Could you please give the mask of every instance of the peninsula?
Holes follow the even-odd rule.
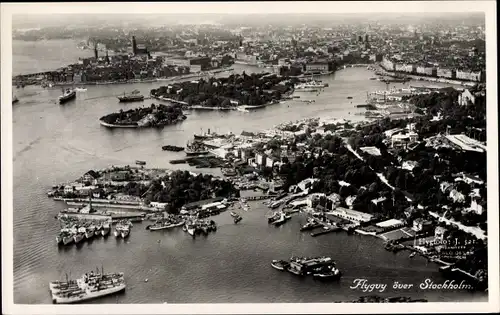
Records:
[[[294,84],[293,80],[296,80],[274,74],[264,73],[247,75],[244,71],[241,75],[237,74],[233,74],[225,78],[216,78],[212,77],[207,80],[202,79],[172,84],[151,90],[151,94],[154,98],[183,105],[187,109],[235,109],[239,106],[259,107],[278,102],[283,97],[292,93]]]
[[[111,128],[130,128],[153,127],[159,127],[174,124],[182,121],[186,119],[186,117],[179,106],[169,106],[160,104],[158,105],[153,104],[149,107],[145,108],[144,107],[133,109],[126,111],[121,110],[117,113],[112,113],[100,118],[101,125]]]

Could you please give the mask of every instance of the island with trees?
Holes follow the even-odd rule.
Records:
[[[276,103],[285,96],[292,93],[295,79],[279,76],[275,74],[264,73],[247,75],[244,71],[241,75],[237,74],[233,74],[225,78],[216,78],[212,77],[207,80],[202,79],[177,83],[151,90],[152,97],[162,100],[169,101],[182,105],[186,108],[197,109],[215,109],[224,110],[235,109],[239,106],[252,107],[262,107],[268,104]]]
[[[157,105],[153,104],[149,107],[144,107],[132,109],[125,111],[121,110],[117,113],[112,113],[100,118],[101,125],[110,128],[132,128],[155,127],[160,127],[177,123],[187,119],[180,106],[176,105],[169,106],[161,104]]]

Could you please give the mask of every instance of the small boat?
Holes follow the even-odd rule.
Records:
[[[289,263],[287,261],[283,260],[274,260],[271,262],[271,266],[276,269],[282,271],[284,271],[289,265]]]
[[[73,242],[74,240],[74,239],[73,235],[68,233],[67,235],[63,236],[63,237],[62,241],[64,245],[67,245]]]
[[[108,235],[110,231],[110,227],[109,223],[105,223],[102,228],[101,232],[102,236],[106,236]]]
[[[94,235],[95,231],[95,227],[92,226],[90,227],[86,230],[85,235],[86,239],[91,239]]]
[[[114,235],[115,237],[119,237],[121,233],[122,232],[117,229],[114,230]]]
[[[347,99],[353,99],[353,97],[352,96],[348,96]]]
[[[75,90],[79,92],[83,92],[87,91],[87,88],[79,87],[75,88]]]
[[[196,230],[194,226],[192,225],[191,225],[187,227],[187,230],[188,234],[189,234],[194,237],[195,235]]]
[[[412,252],[409,256],[409,258],[412,258],[416,256],[416,252]]]
[[[231,210],[230,215],[234,218],[235,218],[239,216],[236,212],[232,211]]]
[[[85,233],[79,232],[77,232],[73,237],[75,243],[77,244],[81,242],[85,237]]]
[[[239,223],[242,219],[242,218],[243,217],[239,216],[234,218],[234,222],[235,224]]]
[[[13,96],[12,103],[13,104],[17,103],[19,101],[17,97],[18,96]]]
[[[137,160],[134,162],[138,165],[146,165],[146,161]]]
[[[122,238],[127,238],[129,236],[130,232],[130,231],[129,227],[123,227],[125,228],[121,229],[121,233],[120,234]]]
[[[313,278],[324,280],[331,280],[340,278],[341,275],[339,270],[336,268],[335,267],[331,266],[331,270],[319,272],[320,273],[315,273],[313,274]]]
[[[185,150],[183,149],[185,148],[176,146],[170,145],[164,145],[166,146],[162,146],[162,150],[166,151],[179,152]]]

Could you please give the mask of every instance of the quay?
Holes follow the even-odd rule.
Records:
[[[139,205],[116,204],[100,204],[98,203],[94,204],[93,202],[92,206],[98,208],[120,209],[138,210],[143,211],[151,212],[155,212],[159,211],[156,208]],[[66,205],[73,206],[85,206],[89,203],[68,201]]]

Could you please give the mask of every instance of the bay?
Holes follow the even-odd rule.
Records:
[[[216,111],[192,112],[184,122],[161,129],[130,129],[110,130],[99,125],[98,118],[111,112],[137,107],[141,103],[119,104],[116,95],[136,89],[147,95],[151,89],[166,84],[161,82],[125,85],[89,86],[87,92],[79,92],[75,101],[62,106],[56,102],[61,90],[29,86],[14,90],[20,101],[13,107],[14,229],[14,303],[52,303],[47,287],[49,281],[64,278],[65,272],[76,276],[102,265],[106,271],[124,271],[128,287],[124,293],[99,299],[91,303],[186,303],[327,302],[355,299],[359,296],[373,294],[350,289],[354,279],[364,278],[373,283],[386,283],[390,286],[384,296],[404,295],[436,301],[481,301],[487,298],[485,294],[447,291],[421,291],[417,285],[428,278],[437,283],[444,282],[436,265],[418,257],[409,260],[407,253],[393,254],[385,251],[380,239],[337,233],[314,238],[298,231],[305,218],[298,216],[280,228],[268,226],[265,216],[268,209],[259,202],[251,203],[251,210],[243,213],[243,221],[235,226],[227,212],[213,218],[220,225],[216,233],[193,239],[180,230],[153,232],[145,230],[146,224],[134,224],[129,240],[97,239],[79,248],[72,246],[59,249],[55,242],[58,224],[54,217],[65,206],[46,197],[46,191],[54,184],[75,179],[90,169],[99,169],[113,165],[133,164],[135,160],[146,160],[148,167],[179,168],[219,175],[221,171],[214,169],[200,170],[181,165],[170,165],[169,160],[182,157],[182,153],[161,151],[161,146],[167,144],[183,146],[200,129],[236,133],[266,129],[280,123],[309,117],[328,116],[340,118],[359,119],[355,105],[364,103],[368,91],[387,88],[384,83],[368,79],[374,74],[363,68],[349,68],[320,79],[330,84],[322,93],[302,93],[300,98],[316,100],[310,104],[292,101],[247,113],[235,111],[225,113]],[[274,270],[270,265],[271,259],[286,259],[292,255],[330,255],[336,261],[344,276],[339,283],[321,283]],[[67,64],[85,55],[80,50],[69,57],[65,53],[74,42],[57,43],[65,49],[47,52],[42,41],[34,47],[14,48],[14,65],[25,60],[37,60],[39,66],[22,71],[35,72],[50,68],[44,62],[58,59]],[[414,289],[402,292],[391,289],[393,281],[413,283]],[[235,72],[258,72],[266,69],[235,65]],[[147,100],[142,104],[146,106],[157,101]],[[410,85],[431,85],[420,81]]]

